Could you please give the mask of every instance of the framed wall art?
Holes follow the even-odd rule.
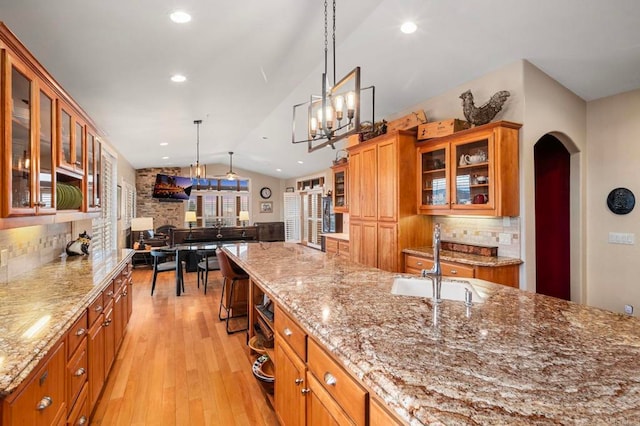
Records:
[[[271,201],[262,201],[264,202],[260,202],[260,213],[273,213],[273,202]]]

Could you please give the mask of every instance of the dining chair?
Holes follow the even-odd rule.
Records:
[[[197,272],[197,285],[200,289],[200,283],[202,279],[204,290],[205,296],[207,292],[208,276],[208,272],[211,270],[216,270],[220,269],[218,260],[216,254],[216,249],[214,248],[212,249],[200,249],[196,251],[197,255],[199,256],[200,260],[197,265],[198,269]]]
[[[234,294],[241,289],[236,288],[238,284],[246,283],[248,291],[248,285],[249,275],[238,267],[234,268],[227,255],[221,250],[217,250],[216,254],[223,279],[222,291],[219,309],[219,319],[226,321],[226,332],[229,334],[247,330],[248,328],[248,321],[246,327],[233,330],[229,330],[229,320],[232,318],[248,317],[248,299],[244,301],[247,305],[244,310],[243,314],[237,315],[233,313],[234,309],[239,311],[236,300],[234,302]],[[226,312],[224,317],[221,315],[223,310]]]
[[[157,250],[151,250],[150,254],[153,258],[153,278],[152,282],[151,295],[153,295],[155,289],[157,276],[159,273],[173,271],[176,273],[176,280],[181,280],[180,284],[182,287],[183,292],[184,290],[184,282],[180,279],[177,260],[175,259],[176,255],[174,253]]]

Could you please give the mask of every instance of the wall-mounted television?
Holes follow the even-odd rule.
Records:
[[[173,176],[162,174],[157,174],[153,190],[152,197],[160,200],[161,201],[184,201],[189,199],[192,187],[192,182],[190,178],[185,177]]]

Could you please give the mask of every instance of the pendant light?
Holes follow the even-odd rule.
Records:
[[[192,163],[190,166],[190,177],[192,180],[194,179],[198,180],[196,185],[197,189],[200,189],[200,179],[206,178],[206,165],[200,165],[199,160],[199,127],[203,120],[194,120],[194,124],[196,124],[197,130],[197,140],[196,147],[197,145],[196,156],[196,160],[195,167]]]
[[[232,163],[232,157],[234,153],[232,152],[228,152],[230,157],[230,167],[229,171],[225,174],[226,179],[231,180],[235,180],[239,177],[238,176],[237,174],[233,172]]]
[[[328,66],[329,48],[328,4],[325,0],[324,5],[324,71],[322,75],[322,88],[321,95],[311,95],[309,102],[293,105],[292,143],[308,143],[308,153],[329,145],[335,149],[334,144],[338,141],[361,131],[360,119],[361,115],[361,92],[371,89],[371,123],[374,123],[375,95],[375,86],[370,86],[362,89],[360,85],[360,67],[357,67],[336,83],[336,0],[332,1],[332,55],[333,81],[329,80]],[[307,108],[306,115],[301,109]],[[295,129],[298,123],[299,128]]]

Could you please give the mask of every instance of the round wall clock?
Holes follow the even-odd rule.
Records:
[[[607,197],[607,205],[610,210],[615,214],[622,215],[630,213],[633,209],[635,205],[635,198],[633,193],[629,189],[625,188],[616,188],[609,193]]]
[[[260,191],[260,196],[264,199],[268,199],[271,197],[272,193],[271,189],[267,187],[263,187]]]

